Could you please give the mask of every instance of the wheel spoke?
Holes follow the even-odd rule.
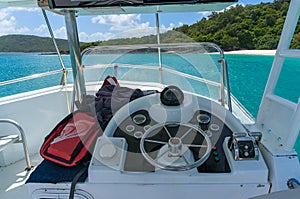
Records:
[[[184,135],[180,137],[182,139],[194,129],[190,128]]]
[[[190,147],[203,148],[201,147],[205,148],[208,146],[206,145],[202,145],[188,144],[182,144],[185,146]]]
[[[166,127],[165,125],[164,128],[170,139],[171,138],[172,138],[171,134],[170,133]]]
[[[166,142],[155,140],[145,139],[146,142],[156,143],[159,144],[163,144],[164,145],[168,143]]]

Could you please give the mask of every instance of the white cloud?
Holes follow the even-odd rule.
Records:
[[[175,24],[171,23],[170,22],[168,29],[173,29],[175,26]]]
[[[53,31],[55,39],[56,38],[67,39],[67,35],[66,28],[63,26]]]
[[[140,37],[153,34],[156,34],[156,28],[154,27],[146,27],[144,28],[140,28],[130,29],[120,32],[116,34],[114,34],[114,35],[111,39],[121,38],[125,38]]]
[[[95,24],[99,24],[99,26],[104,25],[108,25],[109,27],[108,31],[104,32],[86,33],[88,32],[79,32],[79,39],[81,42],[102,41],[117,38],[140,37],[151,34],[156,34],[156,27],[151,27],[149,22],[141,23],[141,15],[133,14],[129,15],[118,15],[102,16],[98,16],[91,18],[91,22]],[[62,26],[54,30],[53,30],[55,38],[67,39],[66,26]],[[48,30],[46,25],[43,24],[33,30],[33,32],[41,36],[49,36]],[[163,24],[161,27],[161,32],[165,32],[175,26],[171,23],[167,29]]]
[[[1,8],[0,11],[0,20],[5,19],[5,18],[10,16],[15,12],[25,11],[26,12],[40,12],[40,9],[38,8],[30,8],[14,7],[4,7],[6,8]]]
[[[104,33],[98,32],[89,34],[85,32],[80,32],[78,33],[79,39],[82,42],[100,41],[106,40],[111,38],[115,35],[112,33]],[[66,39],[67,39],[67,32],[65,27],[63,26],[59,28],[54,30],[53,31],[55,38]]]
[[[104,33],[98,32],[90,34],[88,34],[84,32],[80,32],[79,35],[79,40],[82,42],[99,41],[107,40],[114,37],[114,34],[112,33]]]
[[[41,9],[39,8],[31,8],[27,7],[29,8],[21,7],[7,7],[0,9],[2,10],[6,10],[8,12],[24,11],[29,12],[40,12]]]
[[[26,26],[20,27],[18,25],[16,17],[13,15],[15,11],[16,12],[24,11],[27,12],[33,12],[40,11],[40,9],[36,8],[26,8],[10,7],[0,8],[0,35],[10,34],[14,34],[29,33],[30,31],[31,30],[27,27]]]
[[[139,14],[122,14],[120,15],[116,15],[98,16],[94,17],[91,19],[92,23],[97,23],[103,25],[107,25],[111,26],[110,29],[110,31],[122,31],[127,30],[131,28],[144,28],[149,26],[149,22],[141,23],[141,15]]]
[[[2,20],[6,18],[9,14],[7,12],[3,11],[2,10],[4,9],[0,9],[0,20]]]
[[[204,11],[206,12],[201,12],[197,13],[203,18],[206,18],[213,13],[210,11]]]
[[[219,11],[215,11],[218,13],[225,12],[223,11],[228,10],[237,6],[240,5],[244,7],[245,5],[242,3],[236,3],[234,4],[233,4],[224,9],[223,9]],[[210,11],[204,11],[202,12],[198,12],[198,13],[202,18],[206,18],[213,13]]]
[[[6,18],[0,21],[0,35],[9,34],[13,34],[26,33],[30,31],[29,28],[25,27],[23,27],[17,28],[16,26],[17,22],[15,17],[13,16],[8,17],[10,18]]]
[[[103,32],[98,31],[94,32],[86,31],[79,32],[79,40],[83,42],[97,41],[101,41],[118,38],[125,38],[140,37],[153,34],[156,34],[156,27],[151,25],[149,21],[142,21],[142,16],[139,14],[126,14],[121,15],[115,15],[97,16],[90,18],[91,26],[99,26]],[[48,29],[46,25],[42,23],[31,29],[25,26],[21,26],[18,22],[22,19],[18,19],[19,13],[26,14],[26,12],[34,12],[41,13],[39,8],[23,8],[7,7],[5,8],[0,8],[0,35],[13,34],[32,34],[49,37]],[[56,38],[67,39],[67,35],[65,25],[57,26],[53,31]],[[175,27],[174,23],[170,23],[170,24],[166,26],[162,24],[160,27],[160,32],[163,33]],[[93,29],[94,31],[97,29],[94,27]],[[18,15],[14,15],[18,12]],[[52,16],[51,14],[48,16]]]
[[[103,34],[105,33],[98,33],[99,36],[101,36],[99,40],[105,40],[119,38],[124,38],[141,37],[143,36],[156,34],[156,27],[150,25],[150,22],[141,22],[141,15],[139,14],[126,14],[128,15],[123,14],[123,15],[98,16],[91,18],[91,22],[96,24],[105,25],[109,26],[109,30],[110,32]],[[176,26],[172,23],[171,22],[167,28],[163,23],[160,27],[160,33],[163,33],[175,27]]]
[[[38,33],[45,33],[48,29],[46,25],[45,24],[41,24],[41,25],[33,30],[33,32]]]

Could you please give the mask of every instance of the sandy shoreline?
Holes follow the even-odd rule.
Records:
[[[252,55],[275,55],[276,51],[277,50],[240,50],[236,51],[229,51],[225,52],[225,56],[227,54],[237,54]]]

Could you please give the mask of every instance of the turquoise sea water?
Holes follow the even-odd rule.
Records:
[[[226,55],[228,66],[231,90],[234,95],[249,111],[254,117],[256,117],[259,106],[272,64],[274,56],[241,55]],[[12,53],[10,54],[0,54],[0,82],[35,74],[61,69],[58,59],[56,55],[40,55],[37,53]],[[300,60],[294,59],[286,59],[284,63],[283,70],[276,88],[275,93],[292,101],[297,103],[300,93]],[[38,80],[28,80],[24,82],[12,84],[10,85],[0,86],[0,97],[36,89],[43,88],[60,84],[61,74],[56,74],[48,77],[44,77]],[[63,59],[66,67],[70,67],[69,57],[64,54]],[[299,137],[295,147],[299,154],[300,152],[300,139]]]

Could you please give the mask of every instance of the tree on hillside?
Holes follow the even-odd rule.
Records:
[[[256,5],[248,5],[244,7],[239,5],[219,13],[213,12],[206,20],[205,18],[192,25],[184,25],[174,29],[188,35],[196,41],[203,42],[211,41],[220,44],[221,47],[226,50],[249,49],[275,49],[277,46],[289,4],[289,1],[285,0],[276,0],[272,3],[263,3]],[[300,46],[300,37],[298,34],[293,41],[292,46]]]

